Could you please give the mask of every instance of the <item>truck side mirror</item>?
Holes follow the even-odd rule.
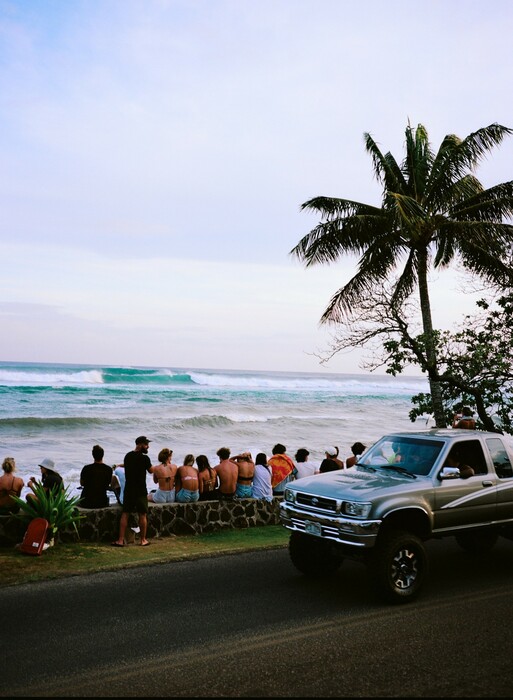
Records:
[[[442,480],[460,478],[460,471],[458,467],[451,467],[447,466],[443,467],[439,475],[439,479]]]

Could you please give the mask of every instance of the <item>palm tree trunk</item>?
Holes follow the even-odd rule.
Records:
[[[418,282],[421,311],[426,352],[428,378],[430,389],[433,412],[436,427],[441,428],[447,427],[442,394],[442,386],[438,380],[439,374],[438,370],[437,353],[432,321],[429,293],[427,278],[427,251],[419,248],[418,255]]]

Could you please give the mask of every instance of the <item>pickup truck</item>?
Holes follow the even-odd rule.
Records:
[[[280,507],[280,520],[290,531],[289,552],[292,563],[303,574],[313,577],[327,576],[337,570],[345,558],[360,561],[367,565],[374,591],[387,602],[402,603],[413,600],[419,593],[428,571],[428,559],[424,543],[431,538],[453,536],[464,550],[476,554],[490,550],[500,535],[513,540],[513,448],[508,437],[498,433],[459,429],[433,429],[424,431],[400,432],[383,436],[361,456],[355,466],[299,479],[287,484]]]

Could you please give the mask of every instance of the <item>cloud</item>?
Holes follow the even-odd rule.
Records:
[[[9,314],[12,359],[37,359],[146,364],[169,364],[168,357],[196,366],[316,370],[319,364],[309,351],[323,345],[328,333],[317,323],[331,295],[351,276],[353,260],[326,269],[304,270],[288,253],[317,222],[299,207],[316,194],[336,195],[379,205],[381,193],[363,145],[363,132],[370,131],[382,147],[402,159],[405,124],[424,123],[436,148],[446,133],[463,135],[495,121],[507,124],[511,114],[507,26],[512,22],[513,5],[497,0],[492,8],[457,0],[450,3],[401,1],[350,3],[328,0],[191,1],[163,0],[59,3],[50,1],[0,4],[0,117],[3,163],[0,179],[0,232],[8,262],[1,297],[20,304],[46,342],[44,349],[32,349],[25,333]],[[486,185],[510,179],[513,142],[506,142],[479,170]],[[451,278],[438,277],[432,294],[443,321],[456,318],[466,303],[461,297],[449,308]],[[358,371],[357,362],[344,357],[333,371]],[[130,339],[134,326],[146,334],[147,343],[135,345]]]

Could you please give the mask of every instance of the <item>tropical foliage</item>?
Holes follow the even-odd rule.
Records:
[[[476,406],[478,428],[493,431],[498,429],[513,435],[513,326],[511,322],[513,311],[513,292],[501,296],[494,302],[482,299],[476,303],[480,311],[475,316],[466,315],[459,328],[454,331],[441,333],[438,340],[439,365],[441,370],[440,379],[444,389],[444,400],[448,422],[454,411],[460,411],[463,405]],[[432,398],[428,395],[420,394],[411,399],[416,406],[410,413],[412,420],[424,413],[430,412]]]
[[[48,521],[52,538],[61,529],[71,525],[78,535],[77,523],[84,517],[78,512],[77,507],[81,496],[69,497],[69,488],[64,489],[51,488],[48,493],[40,483],[35,483],[34,488],[34,494],[36,498],[29,501],[16,497],[12,497],[20,507],[20,511],[14,517],[20,519],[28,525],[35,517],[42,517]]]
[[[513,241],[513,226],[507,222],[513,212],[513,180],[485,189],[472,172],[493,147],[499,145],[513,130],[495,123],[481,129],[463,139],[451,134],[445,136],[437,152],[433,152],[425,127],[419,124],[415,130],[409,124],[405,133],[406,155],[400,165],[390,153],[383,153],[369,133],[365,133],[365,146],[372,159],[375,175],[383,189],[381,206],[374,206],[346,199],[322,196],[307,200],[301,208],[318,214],[321,220],[290,252],[308,266],[316,264],[331,264],[344,255],[359,255],[356,274],[333,295],[321,318],[321,323],[341,324],[348,321],[368,299],[376,285],[393,281],[391,304],[398,311],[415,291],[419,300],[425,350],[423,370],[429,378],[432,408],[437,426],[446,426],[437,347],[437,334],[433,325],[428,279],[430,270],[446,268],[456,261],[472,274],[497,287],[510,286],[513,274],[508,258]]]

